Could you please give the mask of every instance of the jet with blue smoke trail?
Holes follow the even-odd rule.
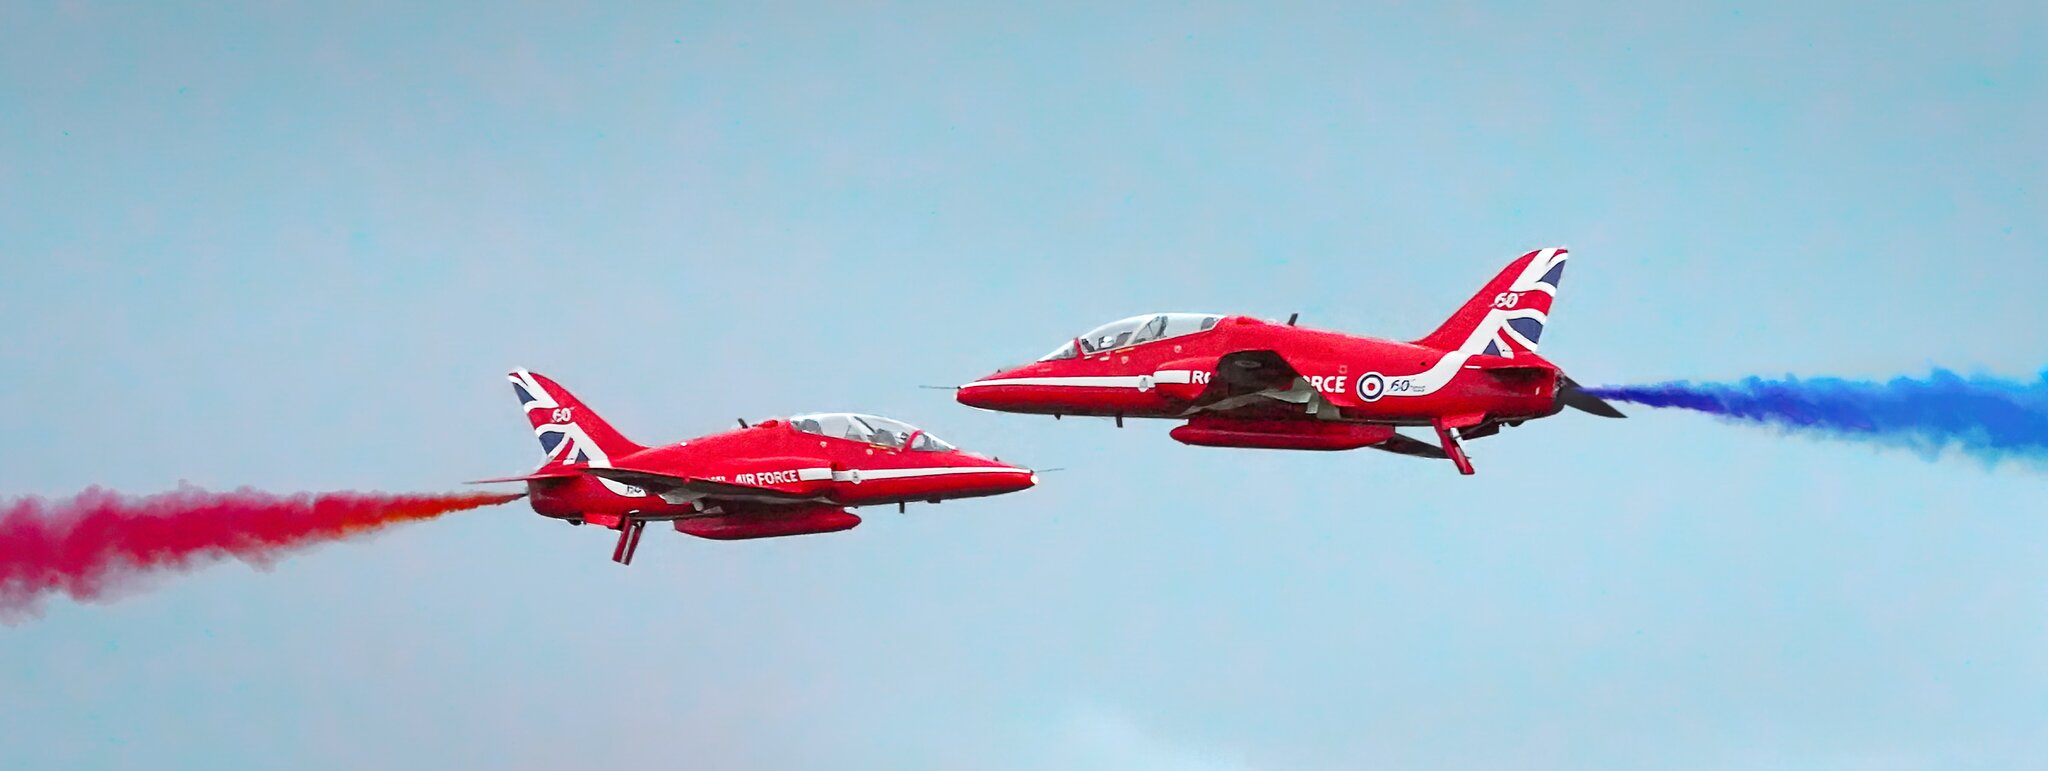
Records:
[[[1950,448],[1988,462],[2010,459],[2048,460],[2048,371],[2031,381],[1935,370],[1925,378],[1899,377],[1884,381],[1831,378],[1751,378],[1725,383],[1668,382],[1648,385],[1592,388],[1587,391],[1604,398],[1655,407],[1693,410],[1736,421],[1773,426],[1790,431],[1909,448],[1931,458]]]
[[[1109,323],[1065,341],[1033,363],[1002,369],[958,388],[956,400],[972,407],[1023,414],[1109,417],[1120,427],[1127,418],[1187,421],[1169,432],[1172,439],[1194,446],[1325,451],[1371,448],[1397,454],[1451,460],[1462,475],[1475,471],[1461,444],[1571,408],[1616,419],[1623,413],[1584,390],[1558,366],[1536,353],[1566,268],[1568,249],[1553,247],[1530,251],[1511,262],[1427,336],[1408,342],[1296,326],[1297,316],[1276,324],[1248,316],[1199,313],[1145,313]],[[1398,431],[1408,426],[1434,428],[1436,445]]]

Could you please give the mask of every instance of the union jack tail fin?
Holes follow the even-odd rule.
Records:
[[[613,458],[630,454],[646,448],[625,438],[573,395],[549,378],[523,369],[514,369],[508,376],[547,457],[540,470],[575,464],[602,467],[609,467]]]
[[[1556,296],[1568,256],[1565,248],[1544,248],[1526,254],[1512,262],[1430,335],[1414,342],[1421,345],[1443,350],[1512,357],[1519,353],[1534,353]]]

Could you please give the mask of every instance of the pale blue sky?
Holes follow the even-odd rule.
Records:
[[[0,307],[16,323],[0,340],[0,493],[69,494],[86,485],[428,490],[531,467],[538,455],[501,373],[524,365],[557,377],[640,441],[676,440],[768,414],[849,408],[907,418],[967,447],[1064,470],[1026,494],[885,513],[842,535],[731,544],[652,532],[631,570],[607,563],[609,539],[505,506],[290,557],[270,571],[220,565],[99,606],[56,601],[39,622],[0,629],[0,753],[9,768],[264,767],[1136,768],[2004,769],[2048,757],[2048,536],[2041,470],[1940,461],[1643,411],[1627,422],[1564,414],[1474,445],[1479,476],[1383,453],[1289,454],[1180,447],[1161,424],[1064,421],[973,412],[918,384],[957,383],[1024,360],[1094,323],[1146,310],[1236,311],[1363,333],[1420,336],[1515,254],[1559,243],[1575,253],[1544,351],[1587,383],[1778,374],[1892,375],[1939,364],[2029,376],[2043,366],[2043,191],[2048,189],[2048,12],[2039,4],[1312,4],[748,4],[569,13],[558,4],[274,3],[242,9],[183,3],[15,2],[0,10]]]

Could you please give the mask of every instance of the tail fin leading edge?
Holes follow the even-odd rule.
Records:
[[[627,455],[645,448],[624,437],[598,415],[565,389],[547,377],[521,369],[516,369],[507,375],[547,457],[540,469],[576,464],[604,467],[610,465],[612,457]]]
[[[1439,349],[1511,357],[1518,353],[1534,353],[1561,282],[1568,253],[1565,248],[1547,248],[1529,252],[1511,263],[1429,336],[1416,340],[1417,344]]]

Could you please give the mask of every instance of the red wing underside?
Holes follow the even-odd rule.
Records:
[[[1216,376],[1207,388],[1196,397],[1193,404],[1198,407],[1221,405],[1230,400],[1263,393],[1284,392],[1295,389],[1303,379],[1300,373],[1277,352],[1270,350],[1247,350],[1227,354],[1218,360]],[[1374,449],[1396,454],[1435,459],[1451,459],[1458,462],[1462,470],[1467,467],[1460,454],[1455,457],[1442,446],[1396,433],[1390,439],[1368,446]],[[1503,368],[1505,377],[1511,379],[1533,377],[1542,368]]]
[[[761,503],[811,503],[817,500],[811,496],[790,493],[770,488],[691,478],[640,470],[617,468],[591,468],[586,471],[593,475],[643,488],[658,493],[679,493],[692,497],[719,500],[734,500]]]
[[[837,507],[819,506],[815,498],[762,487],[690,478],[641,470],[610,467],[582,469],[583,473],[639,487],[667,498],[678,494],[699,500],[705,515],[682,514],[662,516],[628,515],[618,523],[620,534],[612,556],[615,563],[630,564],[648,521],[674,520],[679,531],[701,537],[725,540],[830,531],[850,528],[859,522],[859,518]]]
[[[1371,448],[1392,453],[1432,459],[1448,459],[1449,455],[1439,446],[1397,433],[1393,437],[1379,444],[1371,446]]]

